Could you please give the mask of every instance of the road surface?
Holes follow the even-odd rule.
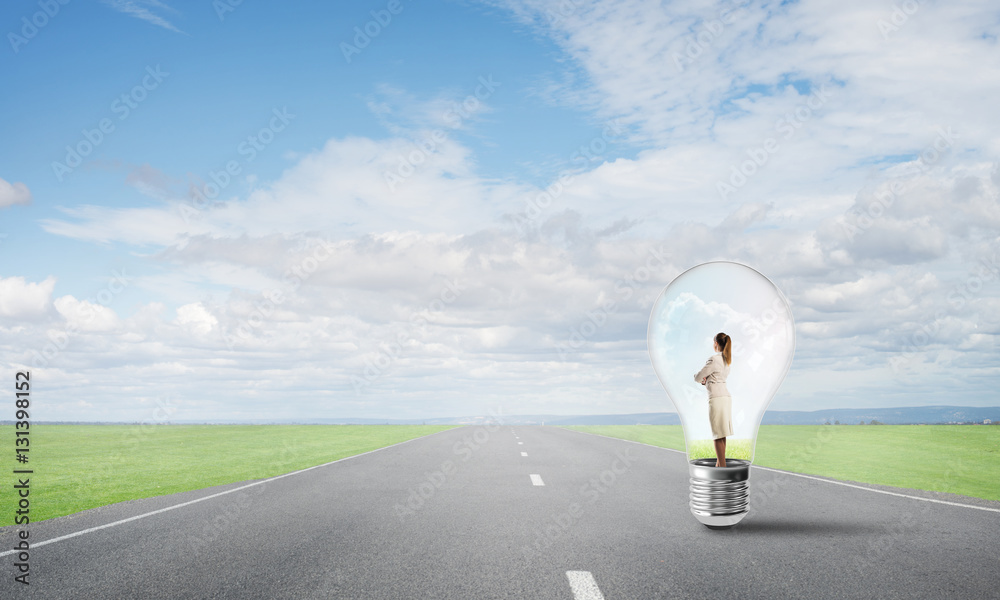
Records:
[[[688,470],[683,453],[552,427],[469,425],[284,476],[111,505],[30,525],[30,587],[15,583],[14,527],[0,529],[4,581],[0,585],[1,598],[188,598],[517,599],[852,598],[1000,598],[1000,504],[981,501],[974,508],[883,493],[752,467],[750,514],[732,530],[711,530],[696,522],[688,510]],[[32,491],[32,502],[41,502],[45,490]]]

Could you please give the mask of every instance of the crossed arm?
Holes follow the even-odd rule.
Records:
[[[706,386],[707,380],[711,373],[714,369],[713,362],[713,357],[710,357],[703,368],[694,376],[694,380],[698,382]]]

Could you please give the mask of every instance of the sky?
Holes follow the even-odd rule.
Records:
[[[674,277],[698,264],[719,259],[743,263],[768,277],[787,298],[795,328],[795,360],[769,407],[776,410],[942,405],[997,406],[1000,377],[1000,113],[1000,7],[989,1],[688,2],[559,0],[268,2],[149,0],[16,0],[0,6],[0,78],[0,359],[7,377],[31,369],[35,419],[93,421],[355,418],[413,419],[467,415],[665,413],[675,410],[651,367],[646,338],[652,304]],[[703,356],[691,357],[696,371],[713,349],[706,338]]]

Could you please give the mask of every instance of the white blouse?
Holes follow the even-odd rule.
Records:
[[[725,396],[731,396],[725,383],[730,372],[730,365],[726,365],[721,353],[716,353],[708,359],[705,365],[694,377],[695,381],[699,383],[706,377],[708,378],[706,385],[709,393],[709,398]]]

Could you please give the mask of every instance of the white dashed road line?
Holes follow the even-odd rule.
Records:
[[[533,485],[538,486],[543,486],[545,485],[540,475],[538,474],[531,474],[530,477],[533,484]]]
[[[524,443],[519,441],[518,444],[520,445],[524,445],[522,444]]]
[[[604,600],[604,597],[596,583],[592,574],[588,571],[567,571],[566,574],[570,584],[575,600]]]
[[[525,452],[522,452],[520,453],[522,457],[526,457],[529,455]]]

